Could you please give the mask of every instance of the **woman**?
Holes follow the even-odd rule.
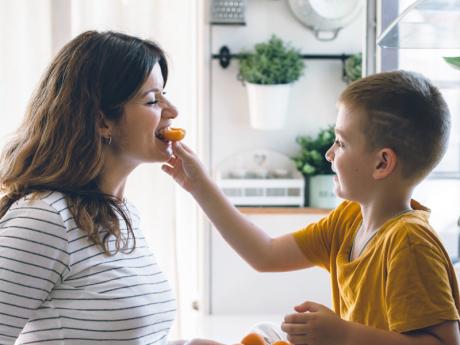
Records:
[[[61,50],[51,64],[30,103],[24,121],[5,150],[1,162],[0,179],[3,196],[0,201],[0,344],[19,344],[164,344],[175,315],[175,299],[167,280],[157,265],[154,257],[148,249],[138,226],[139,220],[135,210],[123,197],[126,178],[141,163],[167,161],[171,154],[171,144],[159,135],[177,115],[177,109],[162,95],[169,71],[164,53],[155,43],[119,33],[87,31],[75,38]]]

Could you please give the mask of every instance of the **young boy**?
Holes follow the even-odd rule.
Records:
[[[271,238],[247,220],[229,203],[219,189],[210,179],[192,151],[182,143],[173,144],[174,155],[163,169],[193,196],[228,243],[256,270],[266,272],[290,271],[315,266],[323,267],[330,272],[335,313],[324,306],[308,301],[295,307],[296,313],[285,316],[282,327],[293,344],[323,345],[460,345],[459,317],[460,307],[459,292],[455,274],[447,253],[428,222],[429,210],[411,199],[412,190],[434,168],[445,152],[450,126],[450,116],[447,106],[438,90],[419,74],[400,71],[370,75],[349,85],[340,96],[335,142],[326,155],[335,173],[335,193],[345,201],[323,219],[299,231],[276,238]]]

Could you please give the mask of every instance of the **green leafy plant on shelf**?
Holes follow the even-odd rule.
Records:
[[[305,65],[299,51],[283,41],[274,34],[268,41],[256,44],[253,52],[242,53],[242,58],[240,59],[238,79],[254,84],[270,85],[277,84],[287,84],[298,80],[303,73]]]
[[[305,176],[310,176],[326,174],[334,174],[331,168],[331,163],[326,160],[325,155],[327,151],[332,145],[334,143],[335,137],[334,126],[330,126],[320,130],[318,134],[315,138],[308,136],[297,136],[296,141],[300,146],[300,152],[292,158],[299,172],[300,172]]]
[[[362,76],[362,55],[361,53],[357,53],[352,55],[345,60],[344,67],[344,74],[343,79],[347,84],[357,80],[361,78]]]

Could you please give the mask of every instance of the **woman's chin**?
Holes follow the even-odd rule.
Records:
[[[157,139],[157,143],[156,147],[159,154],[163,159],[163,161],[166,161],[173,155],[172,146],[171,142],[167,142]]]

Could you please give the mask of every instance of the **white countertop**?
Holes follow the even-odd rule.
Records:
[[[210,339],[227,344],[234,344],[239,343],[242,338],[253,329],[254,326],[260,323],[271,322],[280,325],[283,319],[284,315],[261,314],[257,315],[198,315],[198,313],[194,319],[194,327],[187,327],[188,329],[186,337],[196,337]]]

